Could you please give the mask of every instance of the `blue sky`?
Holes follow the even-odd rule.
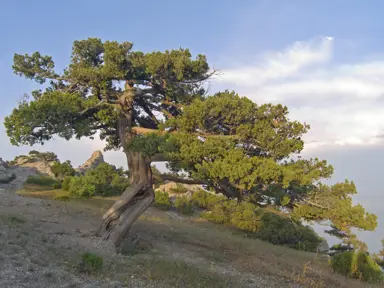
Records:
[[[229,1],[204,0],[186,1],[167,0],[127,1],[66,1],[29,1],[14,0],[0,2],[0,100],[0,119],[8,115],[21,97],[38,86],[13,74],[11,66],[14,53],[29,53],[37,51],[53,56],[58,70],[63,70],[69,58],[72,42],[89,37],[97,37],[107,40],[132,41],[136,50],[150,51],[177,48],[190,48],[194,54],[201,53],[206,54],[211,65],[220,70],[221,75],[212,82],[212,90],[233,89],[257,102],[281,102],[290,108],[292,118],[309,123],[312,128],[307,137],[305,154],[311,156],[324,155],[336,169],[335,180],[351,178],[356,181],[360,194],[357,199],[374,212],[380,214],[380,219],[384,218],[378,203],[381,192],[380,164],[384,159],[383,145],[384,125],[384,39],[382,32],[384,25],[382,14],[384,3],[380,1],[282,1],[259,1],[255,0]],[[69,141],[56,140],[35,149],[55,151],[61,159],[70,159],[76,166],[84,161],[94,149],[102,149],[103,145],[100,141]],[[1,124],[0,129],[0,157],[11,160],[15,155],[29,151],[29,147],[11,147]],[[371,247],[378,249],[379,238],[384,238],[384,227],[382,223],[375,234],[364,234]],[[107,160],[117,165],[125,165],[119,152],[110,152],[105,155]]]

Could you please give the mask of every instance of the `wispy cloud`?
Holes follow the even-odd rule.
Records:
[[[291,112],[291,118],[309,123],[312,128],[306,137],[308,146],[357,144],[361,145],[377,143],[381,139],[376,135],[382,135],[384,131],[384,61],[376,61],[338,64],[333,57],[333,50],[338,41],[330,37],[323,37],[304,42],[297,42],[282,51],[268,52],[261,56],[253,63],[243,66],[224,69],[222,74],[218,79],[218,85],[228,87],[235,85],[237,91],[259,103],[265,102],[282,103],[288,106]]]

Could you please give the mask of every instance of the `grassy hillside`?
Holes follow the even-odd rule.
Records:
[[[59,238],[48,244],[41,243],[43,247],[49,245],[52,254],[59,255],[59,259],[64,259],[66,269],[81,276],[83,272],[76,269],[83,253],[89,251],[103,258],[103,268],[96,273],[87,275],[95,281],[107,278],[120,283],[118,287],[366,287],[363,283],[345,278],[332,272],[325,257],[270,244],[259,240],[245,238],[242,233],[221,225],[216,225],[198,217],[185,216],[169,211],[165,212],[153,207],[144,214],[135,225],[131,235],[139,235],[142,243],[151,243],[150,248],[127,244],[125,251],[126,256],[117,256],[104,249],[91,246],[73,244],[78,241],[93,240],[91,232],[86,235],[85,231],[79,240],[73,231],[77,226],[79,230],[96,229],[100,216],[111,204],[115,199],[111,198],[70,199],[69,201],[51,201],[56,196],[64,196],[66,192],[58,189],[49,190],[33,185],[27,185],[17,193],[27,201],[34,201],[30,196],[41,198],[42,204],[66,212],[61,216],[47,218],[43,213],[33,210],[34,217],[28,216],[19,221],[11,220],[13,216],[5,210],[1,210],[2,226],[9,226],[8,229],[18,229],[18,235],[23,235],[23,231],[29,231],[28,238],[38,242],[45,232],[29,230],[34,221],[52,222],[48,229],[60,229]],[[71,249],[64,248],[70,245]]]

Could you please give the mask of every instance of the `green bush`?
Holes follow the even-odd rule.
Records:
[[[160,209],[164,210],[168,210],[171,208],[172,204],[169,198],[169,195],[167,194],[169,193],[156,191],[155,194],[155,200],[154,205]]]
[[[103,258],[94,254],[88,252],[83,254],[82,253],[82,258],[79,266],[80,272],[91,273],[96,273],[101,271],[103,264]]]
[[[53,197],[54,200],[67,201],[71,200],[70,199],[70,196],[66,195],[57,195]]]
[[[195,204],[199,207],[204,209],[208,209],[225,200],[226,199],[224,196],[220,196],[210,193],[207,192],[203,190],[198,190],[192,194],[192,200],[194,204]]]
[[[339,253],[332,257],[331,262],[331,266],[335,272],[353,278],[359,279],[368,282],[375,283],[379,282],[383,280],[383,273],[379,265],[368,255],[364,252],[355,252],[351,251],[347,252]]]
[[[219,224],[230,224],[232,215],[232,212],[236,209],[237,203],[237,201],[233,200],[227,200],[225,201],[219,202],[219,203],[211,207],[209,211],[205,212],[202,213],[201,216],[206,219]]]
[[[182,197],[177,197],[177,199],[175,201],[175,207],[179,213],[186,215],[189,215],[193,213],[193,207],[191,201],[185,196],[180,196]]]
[[[374,254],[371,256],[374,261],[380,266],[384,269],[384,257],[376,254]]]
[[[87,173],[83,176],[67,176],[63,178],[62,187],[63,190],[71,192],[71,194],[80,197],[89,197],[97,195],[106,196],[121,195],[124,191],[129,185],[128,178],[124,176],[124,171],[121,169],[117,169],[113,166],[107,163],[100,163],[95,169],[87,171]]]
[[[52,178],[48,176],[29,176],[25,182],[26,184],[30,184],[44,186],[54,188],[59,182]]]
[[[261,217],[261,225],[259,231],[254,236],[262,240],[264,240],[276,245],[286,245],[292,248],[307,251],[316,252],[317,246],[321,242],[321,238],[317,235],[313,229],[308,226],[305,226],[286,217],[270,212],[266,212],[259,208],[258,213]]]
[[[92,183],[90,183],[89,179],[86,177],[81,177],[83,176],[79,177],[73,177],[70,183],[69,191],[73,196],[84,197],[90,197],[95,195],[96,191],[95,185]]]
[[[230,223],[241,230],[253,232],[257,232],[260,230],[261,222],[261,217],[255,213],[255,211],[256,207],[252,204],[248,202],[242,202],[236,205],[233,205],[234,208],[231,214]]]
[[[54,184],[53,187],[55,189],[61,189],[62,185],[60,182],[58,182]]]
[[[226,200],[221,200],[221,201],[213,206],[211,206],[209,210],[202,213],[201,217],[219,224],[228,224],[247,233],[248,236],[258,238],[276,245],[286,245],[292,248],[307,251],[316,252],[317,246],[321,242],[321,238],[309,227],[303,225],[288,218],[266,210],[256,206],[249,202],[244,201],[239,203],[235,200]],[[203,204],[200,206],[206,205],[205,198],[201,197],[202,192],[198,198]]]
[[[71,183],[71,182],[74,177],[70,177],[66,176],[68,177],[64,177],[63,181],[61,185],[62,185],[62,189],[66,191],[69,191]]]
[[[69,176],[73,176],[77,173],[76,172],[73,168],[70,161],[68,161],[61,163],[58,161],[57,161],[52,165],[51,170],[54,174],[57,179],[62,179],[65,177]]]

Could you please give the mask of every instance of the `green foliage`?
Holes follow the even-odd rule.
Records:
[[[52,165],[51,170],[54,174],[57,179],[62,179],[65,177],[70,176],[74,176],[76,173],[72,166],[70,161],[68,161],[61,163],[57,161]]]
[[[64,178],[62,184],[62,189],[65,191],[69,191],[72,179],[72,177],[67,176],[65,177]]]
[[[29,176],[25,182],[25,184],[30,184],[43,186],[50,187],[56,189],[56,188],[59,183],[59,182],[52,178],[48,176]]]
[[[375,283],[379,282],[383,280],[383,273],[379,265],[368,255],[364,252],[354,252],[345,252],[337,254],[331,258],[331,265],[334,271],[341,274],[349,277],[358,279],[369,282]]]
[[[169,135],[164,135],[166,136],[155,134],[157,133],[149,133],[151,134],[143,135],[138,135],[127,145],[126,149],[129,151],[142,152],[144,156],[152,156],[158,153],[162,152],[162,146],[164,146],[166,142],[166,141],[169,137]]]
[[[175,207],[179,213],[186,215],[191,215],[193,212],[193,206],[190,200],[185,196],[180,196],[182,197],[177,197],[175,201]]]
[[[155,194],[155,200],[154,205],[158,208],[164,210],[168,210],[171,208],[172,204],[169,198],[169,195],[167,194],[169,193],[156,191]]]
[[[43,160],[47,162],[51,162],[59,160],[58,159],[56,154],[52,152],[39,152],[35,150],[31,150],[29,153],[29,157],[31,158],[35,158]]]
[[[201,214],[202,217],[219,224],[227,224],[235,227],[247,233],[248,236],[264,240],[276,245],[285,245],[300,250],[316,252],[317,246],[321,242],[321,238],[308,226],[304,226],[286,217],[256,206],[253,204],[245,201],[239,203],[235,200],[225,200],[213,205],[209,210]]]
[[[211,207],[210,210],[201,214],[202,217],[216,223],[221,224],[230,224],[231,222],[232,213],[236,208],[237,204],[237,200],[226,200],[228,201],[223,201]]]
[[[108,196],[119,195],[129,186],[128,179],[123,175],[123,171],[120,169],[116,169],[114,166],[107,163],[101,163],[94,169],[90,170],[83,176],[68,176],[64,177],[62,184],[62,190],[69,191],[72,195],[80,197],[89,197],[97,195],[104,196]]]
[[[78,177],[72,177],[72,179],[70,183],[70,186],[68,191],[74,196],[83,197],[88,197],[95,196],[96,194],[96,186],[91,182],[89,178],[82,176]]]
[[[372,257],[376,263],[384,269],[384,240],[381,240],[382,244],[382,248],[379,252],[378,254],[373,254]]]
[[[14,158],[14,160],[10,161],[10,165],[14,165],[20,161],[22,159],[21,163],[31,163],[39,161],[50,162],[58,161],[57,155],[55,153],[51,152],[40,152],[35,150],[31,150],[28,155],[19,155]]]
[[[258,238],[269,242],[276,245],[286,245],[292,248],[307,251],[316,252],[317,246],[321,242],[321,238],[308,226],[305,226],[286,217],[274,213],[262,212],[260,210],[261,218],[261,226],[259,230],[254,236]]]
[[[103,264],[103,258],[100,256],[88,252],[81,255],[81,261],[79,267],[80,272],[85,273],[97,273],[101,271]]]
[[[70,200],[70,196],[66,195],[57,195],[52,198],[55,200],[64,201],[68,201]]]
[[[26,223],[26,219],[24,218],[22,218],[18,216],[9,216],[8,219],[8,224],[11,226],[19,226],[25,223]]]
[[[255,213],[256,209],[255,205],[248,202],[241,202],[234,205],[234,209],[232,215],[230,219],[230,223],[236,227],[241,230],[255,233],[260,231],[261,225],[261,220],[260,216]],[[234,200],[230,201],[234,204]]]
[[[224,196],[219,196],[205,191],[200,189],[201,190],[195,191],[192,195],[192,200],[194,204],[201,208],[205,209],[209,209],[226,199]]]
[[[61,182],[58,182],[54,184],[53,187],[55,189],[61,189],[62,185]]]

